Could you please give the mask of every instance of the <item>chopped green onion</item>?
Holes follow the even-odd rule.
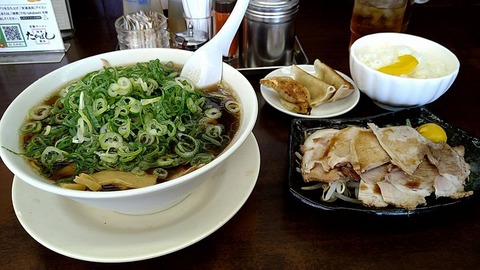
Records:
[[[226,110],[230,112],[231,113],[237,113],[239,112],[241,108],[239,103],[233,100],[229,100],[225,102],[225,106]]]
[[[221,111],[219,109],[215,108],[211,108],[207,110],[206,109],[205,114],[206,116],[212,119],[219,119],[221,116]]]
[[[208,125],[206,128],[206,135],[211,136],[209,137],[215,138],[219,137],[222,133],[222,127],[219,125]]]
[[[123,162],[127,162],[131,161],[137,157],[143,150],[143,148],[139,148],[133,151],[128,147],[124,146],[126,147],[120,147],[118,153],[119,158],[120,156],[120,161]]]
[[[157,176],[157,178],[162,179],[166,179],[168,175],[168,171],[166,169],[162,168],[157,168],[153,170],[153,174]]]
[[[52,106],[48,105],[40,105],[31,109],[28,114],[31,119],[36,120],[42,120],[48,117],[52,108]]]
[[[117,153],[98,152],[96,152],[97,154],[100,158],[100,160],[106,163],[112,164],[117,162],[119,157]]]
[[[193,166],[197,165],[206,164],[213,160],[214,159],[214,155],[210,153],[199,153],[193,157],[190,161],[190,162]]]
[[[21,131],[22,134],[34,133],[38,133],[42,128],[42,126],[41,122],[37,121],[31,121],[33,122],[28,122],[23,125],[20,131]]]
[[[107,150],[113,148],[118,148],[122,146],[123,140],[121,135],[115,132],[109,132],[101,134],[100,133],[99,140],[100,146],[103,150]]]
[[[42,164],[47,165],[56,164],[54,163],[66,161],[65,160],[64,151],[52,146],[47,146],[41,155],[41,160]]]
[[[107,111],[108,107],[107,100],[104,98],[97,98],[93,103],[93,108],[95,117],[96,116],[98,116]]]
[[[178,137],[180,141],[175,145],[175,153],[179,155],[180,157],[185,158],[190,158],[194,156],[199,150],[200,146],[199,145],[199,141],[194,138],[191,136],[186,134],[180,133]]]
[[[219,120],[223,113],[234,114],[238,104],[222,101],[227,95],[197,91],[191,81],[180,76],[172,63],[162,64],[159,59],[128,66],[106,67],[100,70],[91,72],[79,79],[71,82],[59,91],[54,104],[37,106],[29,112],[28,122],[21,127],[21,131],[24,136],[24,156],[31,160],[42,174],[50,177],[57,168],[63,168],[67,164],[74,164],[77,172],[91,173],[101,170],[142,171],[147,170],[156,172],[161,179],[165,169],[183,164],[187,167],[209,163],[215,156],[211,151],[219,152],[230,140],[224,132]],[[228,104],[229,109],[224,112],[212,107],[212,102],[218,104]],[[73,177],[68,179],[59,179],[60,182],[71,181]]]

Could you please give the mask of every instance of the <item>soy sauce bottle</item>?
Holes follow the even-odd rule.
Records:
[[[215,0],[213,15],[214,19],[213,25],[214,27],[214,34],[218,33],[225,23],[230,15],[236,3],[236,0]],[[239,47],[238,42],[239,36],[238,31],[232,41],[228,54],[223,56],[223,61],[235,67],[239,66],[238,65]]]

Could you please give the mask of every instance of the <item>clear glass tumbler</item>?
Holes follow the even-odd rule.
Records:
[[[128,14],[120,17],[116,20],[115,25],[120,50],[128,49],[149,48],[166,48],[170,47],[169,34],[167,30],[167,18],[162,14],[155,12],[153,14],[156,23],[151,24],[133,23],[127,16],[131,14]]]
[[[350,45],[356,40],[364,35],[381,32],[401,32],[403,20],[408,0],[355,0],[351,20],[350,28],[351,32]]]

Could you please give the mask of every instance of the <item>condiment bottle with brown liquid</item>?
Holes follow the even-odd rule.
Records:
[[[215,0],[213,15],[214,19],[214,34],[218,33],[223,26],[230,15],[236,3],[236,0]],[[239,46],[238,43],[238,32],[232,41],[228,54],[223,56],[223,61],[235,67],[239,66],[238,65]]]

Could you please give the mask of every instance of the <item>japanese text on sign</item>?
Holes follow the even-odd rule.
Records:
[[[3,0],[0,4],[0,53],[5,52],[32,51],[64,50],[64,44],[56,20],[54,11],[50,0]]]

